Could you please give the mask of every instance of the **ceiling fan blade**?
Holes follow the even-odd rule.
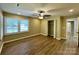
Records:
[[[56,10],[54,9],[51,9],[47,10],[47,12],[50,12]]]
[[[31,15],[35,16],[39,16],[39,14],[38,13],[34,13]]]

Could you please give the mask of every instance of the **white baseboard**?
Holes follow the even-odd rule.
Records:
[[[55,36],[52,37],[57,38]]]
[[[65,37],[61,37],[61,39],[67,39]]]
[[[61,40],[61,38],[56,38],[57,40]]]
[[[0,55],[3,47],[3,45],[4,43],[1,43],[0,48]]]
[[[40,34],[35,34],[28,36],[15,39],[3,42],[4,44],[7,43],[12,42],[17,40],[21,40],[22,39],[31,37],[36,36],[41,34],[39,33]]]
[[[41,33],[39,34],[46,36],[47,36],[47,34]]]
[[[60,38],[55,38],[58,40],[65,39],[67,38],[62,37]]]

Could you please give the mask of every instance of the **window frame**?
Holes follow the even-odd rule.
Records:
[[[19,20],[19,32],[28,32],[29,30],[29,22],[27,18],[26,18],[28,22],[28,31],[21,31],[20,22]],[[25,21],[25,20],[24,19],[24,21]]]
[[[26,18],[28,21],[28,31],[20,31],[20,20],[18,18],[14,18],[18,20],[18,32],[8,33],[6,33],[6,29],[7,31],[6,26],[6,18],[12,18],[10,17],[4,17],[4,35],[11,35],[20,33],[29,32],[29,22],[28,18]],[[25,20],[25,19],[24,18],[24,20]]]

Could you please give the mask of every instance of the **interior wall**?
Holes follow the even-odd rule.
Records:
[[[56,20],[57,20],[57,24],[56,22],[57,26],[57,33],[56,37],[59,41],[61,38],[61,21],[59,16]]]
[[[58,39],[58,40],[62,39],[66,39],[66,18],[65,17],[55,16],[50,17],[52,18],[41,20],[41,33],[45,35],[48,35],[48,21],[50,20],[54,20],[54,38]]]
[[[74,34],[76,38],[78,35],[78,18],[73,19],[75,20],[74,23]]]
[[[54,38],[57,38],[59,40],[66,37],[66,19],[63,17],[58,16],[54,16],[48,19],[38,20],[40,19],[29,18],[29,31],[27,32],[18,33],[10,35],[4,35],[4,41],[11,40],[23,37],[25,37],[36,34],[40,34],[40,33],[46,36],[48,35],[48,21],[50,20],[54,20]],[[4,18],[5,16],[8,17],[14,17],[18,18],[23,19],[26,17],[24,16],[20,16],[12,14],[6,13],[4,13]]]
[[[78,48],[79,46],[79,16],[78,19],[78,33],[77,31],[78,35]]]
[[[4,39],[3,38],[3,15],[1,9],[0,11],[0,40]]]
[[[61,17],[61,39],[66,39],[66,17]]]
[[[46,19],[42,19],[44,20],[41,20],[41,34],[45,35],[46,37],[48,34],[48,21]]]
[[[29,36],[32,35],[39,34],[40,32],[40,20],[32,18],[29,18],[29,31],[27,32],[23,32],[14,34],[8,35],[4,35],[4,41],[6,41],[16,39]],[[24,19],[26,17],[24,16],[20,16],[12,14],[6,13],[4,13],[4,17],[14,17]]]

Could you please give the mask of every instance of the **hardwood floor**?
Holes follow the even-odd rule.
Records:
[[[51,37],[48,37],[40,35],[38,36],[33,37],[25,39],[24,39],[17,41],[5,44],[4,45],[3,49],[1,54],[4,55],[66,55],[79,54],[79,49],[77,47],[76,43],[70,42],[72,41],[64,40],[65,39],[61,40],[57,40]]]

